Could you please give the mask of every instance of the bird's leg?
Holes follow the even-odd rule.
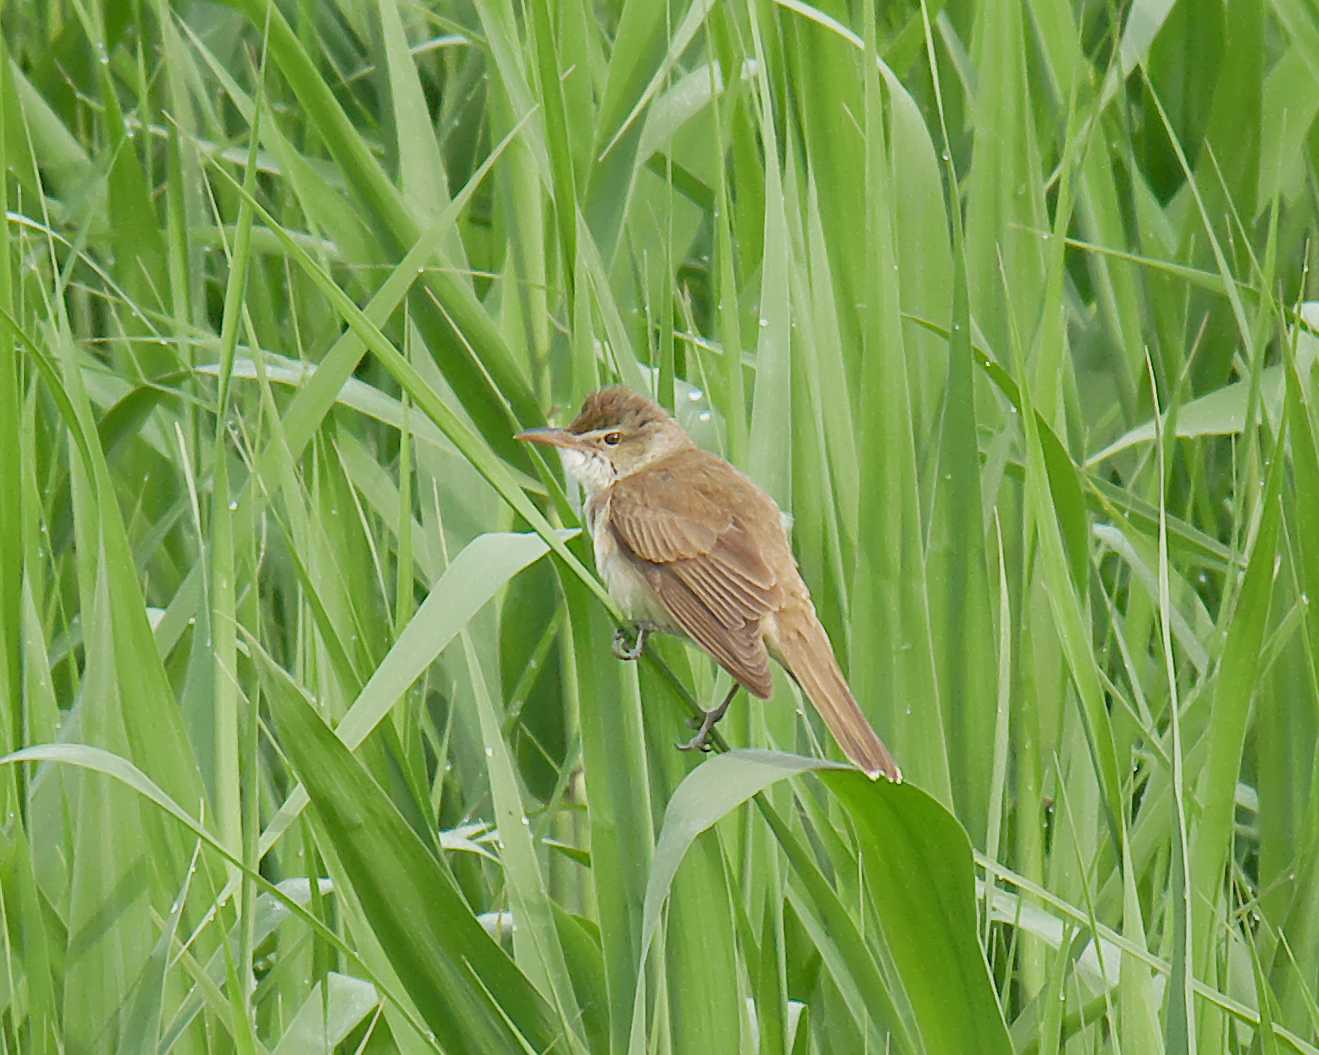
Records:
[[[612,642],[612,651],[617,659],[625,661],[637,661],[644,652],[647,637],[649,632],[648,628],[642,625],[637,625],[635,642],[628,644],[628,634],[625,628],[620,627],[616,629]]]
[[[708,737],[713,728],[723,717],[740,686],[735,682],[721,703],[717,707],[704,712],[698,732],[691,740],[677,745],[678,749],[686,751],[695,750],[706,752],[710,750],[708,743]]]

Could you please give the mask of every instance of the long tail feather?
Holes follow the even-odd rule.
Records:
[[[776,649],[783,664],[793,676],[818,712],[847,757],[873,779],[881,775],[894,782],[901,782],[902,774],[890,752],[861,711],[838,665],[826,633],[815,614],[807,608],[796,612],[780,612],[778,620]]]

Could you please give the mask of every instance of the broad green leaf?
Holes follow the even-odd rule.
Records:
[[[447,867],[424,845],[373,780],[299,692],[272,677],[268,697],[295,771],[301,778],[317,814],[319,837],[331,843],[345,870],[341,880],[351,884],[372,931],[426,1023],[442,1046],[453,1051],[544,1050],[563,1042],[549,1006],[476,920]]]
[[[365,685],[335,731],[349,749],[356,749],[474,615],[513,575],[548,552],[548,547],[535,535],[495,534],[480,537],[455,557]],[[262,854],[280,838],[308,803],[307,792],[300,788],[289,795],[261,835]],[[561,537],[568,540],[574,535],[566,531]]]
[[[1243,380],[1228,384],[1214,391],[1184,404],[1179,408],[1175,424],[1175,435],[1180,438],[1190,438],[1239,434],[1245,426],[1251,381]],[[1131,448],[1153,442],[1156,434],[1155,423],[1148,421],[1127,432],[1086,459],[1086,468],[1092,468]],[[1261,393],[1269,420],[1276,422],[1281,411],[1283,399],[1283,377],[1281,366],[1266,367],[1261,374]]]
[[[275,1055],[300,1055],[331,1050],[346,1039],[352,1032],[380,1003],[371,983],[346,975],[331,972],[324,980],[312,986],[303,1004],[297,1010],[274,1051]]]
[[[648,949],[675,874],[695,839],[724,815],[781,778],[814,771],[853,825],[859,859],[894,968],[915,1016],[915,1027],[928,1051],[1011,1051],[1007,1034],[985,964],[978,951],[970,845],[963,830],[943,807],[911,784],[895,785],[872,781],[854,770],[831,763],[761,751],[738,751],[716,757],[694,772],[669,801],[646,894],[644,935]]]

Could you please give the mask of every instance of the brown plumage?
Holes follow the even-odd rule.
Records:
[[[842,674],[797,567],[779,509],[771,497],[729,463],[696,447],[675,420],[651,401],[622,388],[608,388],[592,395],[566,430],[536,430],[521,437],[562,448],[567,466],[589,494],[586,506],[599,569],[612,595],[640,627],[685,635],[711,655],[745,689],[762,700],[772,695],[771,656],[794,677],[848,757],[868,774],[901,780],[897,765],[860,710]],[[711,712],[694,746],[703,746],[705,732],[723,711]]]

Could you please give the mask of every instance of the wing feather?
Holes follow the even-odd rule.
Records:
[[[695,449],[673,456],[666,465],[642,474],[642,479],[624,478],[612,487],[609,502],[609,521],[621,552],[639,565],[680,628],[755,695],[765,698],[773,691],[767,654],[760,626],[765,616],[778,611],[784,600],[782,585],[745,523],[745,517],[768,517],[777,524],[777,509],[762,491],[712,457]],[[789,562],[792,558],[784,537],[781,544]]]
[[[768,653],[755,626],[746,623],[731,627],[721,621],[710,608],[682,579],[665,569],[659,569],[653,582],[665,606],[685,632],[739,682],[759,698],[767,698],[773,693]]]

